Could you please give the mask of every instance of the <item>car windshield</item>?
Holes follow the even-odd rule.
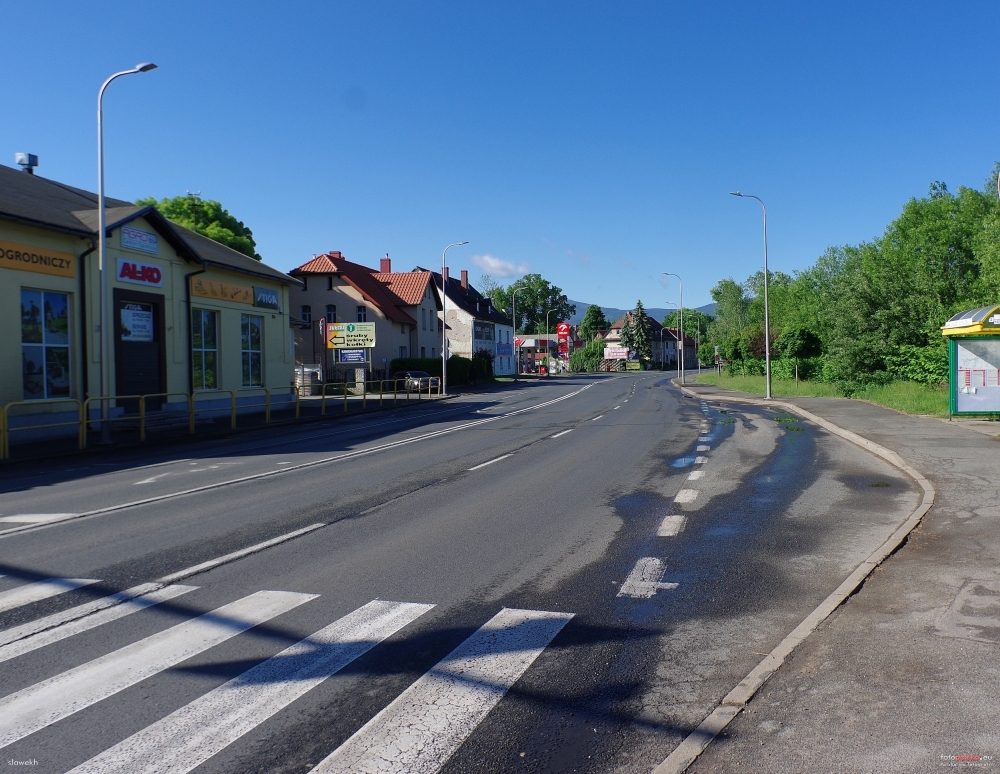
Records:
[[[427,372],[419,371],[413,371],[409,372],[410,377],[419,378],[425,378],[430,376]]]

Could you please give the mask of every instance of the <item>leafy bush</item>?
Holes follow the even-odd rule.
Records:
[[[921,347],[912,345],[900,345],[896,354],[887,355],[885,359],[888,371],[897,378],[929,385],[936,385],[948,381],[948,358],[946,349],[942,346]]]

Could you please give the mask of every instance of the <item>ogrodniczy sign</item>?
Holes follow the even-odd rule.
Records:
[[[158,254],[158,236],[152,233],[126,226],[121,227],[121,244],[122,248],[132,249],[154,254]]]

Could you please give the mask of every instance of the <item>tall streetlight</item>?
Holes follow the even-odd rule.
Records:
[[[665,327],[661,327],[661,348],[662,358],[665,366],[665,351],[663,348],[662,335],[664,330],[670,330]],[[679,356],[677,362],[678,377],[680,376],[679,361]],[[678,305],[669,301],[664,302],[672,306],[676,306]],[[675,335],[675,341],[677,340],[676,333]],[[662,371],[666,369],[661,368]]]
[[[441,395],[447,395],[447,325],[446,310],[447,288],[446,263],[446,253],[452,247],[466,245],[469,241],[464,241],[457,243],[453,243],[444,248],[442,255],[442,290],[442,372]]]
[[[769,330],[768,282],[768,266],[766,224],[766,207],[761,199],[754,195],[742,194],[739,190],[729,194],[738,197],[755,199],[760,203],[763,213],[764,266],[764,309],[765,359],[766,381],[765,399],[771,399],[771,372]]]
[[[99,217],[98,252],[98,261],[100,288],[100,331],[99,346],[101,366],[100,372],[101,402],[101,437],[103,443],[110,443],[111,437],[109,418],[110,373],[109,353],[111,348],[109,341],[112,326],[109,320],[109,273],[106,269],[106,233],[104,169],[103,112],[103,98],[105,91],[112,81],[123,76],[151,71],[158,66],[152,63],[140,63],[131,69],[118,72],[109,77],[100,87],[97,103],[98,157],[98,213]]]
[[[517,381],[518,374],[520,366],[519,361],[519,348],[516,342],[517,340],[516,325],[517,321],[516,312],[516,293],[525,288],[516,288],[512,290],[512,319],[515,343],[514,344],[514,351],[515,367],[514,380]]]
[[[683,287],[681,278],[676,274],[668,272],[662,272],[666,276],[673,276],[677,278],[679,282],[679,329],[678,334],[679,358],[680,380],[681,384],[685,384],[684,341],[685,336],[683,322]]]

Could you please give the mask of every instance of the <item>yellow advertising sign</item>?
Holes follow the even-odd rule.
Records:
[[[326,325],[327,347],[335,349],[362,348],[370,348],[375,346],[376,336],[376,323],[335,323]]]
[[[212,279],[208,279],[203,276],[199,275],[191,278],[191,292],[192,296],[252,305],[254,301],[254,295],[252,286],[244,286]]]
[[[0,241],[0,266],[10,269],[15,269],[71,278],[76,276],[76,264],[77,258],[72,254],[38,247],[17,244]]]

